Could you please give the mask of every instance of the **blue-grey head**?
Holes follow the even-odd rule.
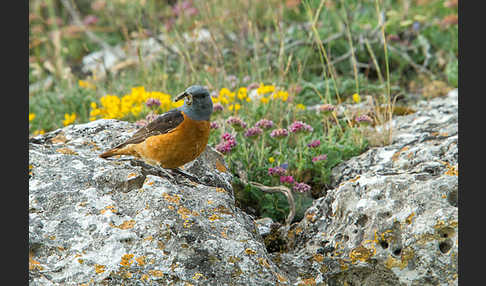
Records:
[[[183,112],[193,120],[209,120],[210,116],[213,111],[213,104],[209,92],[205,87],[198,85],[194,85],[189,87],[183,92],[176,96],[174,99],[175,102],[180,100],[184,98],[184,105],[177,109]]]

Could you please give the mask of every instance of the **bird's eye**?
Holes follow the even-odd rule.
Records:
[[[193,96],[194,95],[190,94],[186,96],[186,98],[185,102],[187,105],[191,105],[193,101]]]

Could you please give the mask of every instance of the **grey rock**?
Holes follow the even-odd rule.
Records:
[[[198,178],[203,184],[195,183],[180,175],[165,172],[160,169],[126,157],[107,160],[97,157],[100,152],[128,138],[135,129],[134,124],[113,120],[98,120],[86,124],[72,125],[30,139],[29,150],[30,177],[29,182],[29,242],[30,258],[29,285],[79,285],[83,283],[98,285],[185,285],[185,283],[211,285],[274,285],[279,278],[279,269],[269,258],[262,240],[251,218],[235,206],[231,185],[231,176],[227,171],[222,155],[209,146],[197,160],[183,166],[184,171]]]
[[[384,147],[376,147],[335,167],[332,172],[332,188],[325,196],[314,201],[301,222],[292,225],[288,234],[267,218],[256,221],[236,207],[229,174],[222,155],[210,147],[196,160],[185,165],[183,170],[199,179],[200,184],[129,157],[102,159],[98,157],[101,152],[127,139],[135,130],[135,124],[114,120],[100,120],[78,125],[73,125],[31,138],[29,142],[29,285],[172,285],[336,285],[458,285],[458,229],[458,165],[457,89],[446,96],[420,102],[415,107],[416,113],[393,119],[394,137],[392,144]],[[281,248],[280,241],[288,243]]]
[[[302,221],[292,227],[289,233],[290,251],[286,253],[272,254],[274,261],[280,261],[279,265],[289,276],[291,281],[304,282],[306,278],[323,285],[458,285],[457,263],[458,253],[458,210],[457,206],[458,186],[457,168],[458,164],[457,104],[458,95],[456,90],[446,96],[418,103],[416,113],[395,118],[393,122],[395,133],[393,144],[384,147],[374,148],[335,167],[332,172],[334,188],[328,191],[326,196],[316,200],[306,212]]]

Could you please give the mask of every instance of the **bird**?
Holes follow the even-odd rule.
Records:
[[[181,173],[178,168],[189,162],[195,160],[205,149],[209,139],[210,131],[210,118],[213,111],[213,104],[208,90],[204,87],[200,85],[192,85],[178,95],[173,99],[176,102],[184,98],[184,104],[177,108],[168,111],[160,115],[155,119],[135,132],[128,140],[100,154],[99,157],[106,158],[117,155],[130,155],[140,159],[151,165],[158,165],[165,169],[169,169]]]

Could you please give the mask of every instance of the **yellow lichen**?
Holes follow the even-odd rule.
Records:
[[[191,211],[188,209],[184,207],[180,207],[177,212],[181,217],[181,218],[185,220],[185,219],[189,218],[189,215],[191,215]]]
[[[407,224],[411,224],[412,222],[413,217],[415,216],[415,212],[412,212],[405,220]]]
[[[376,250],[374,249],[369,249],[361,245],[359,245],[359,246],[353,249],[349,254],[350,260],[351,258],[351,263],[355,264],[358,260],[364,262],[368,261],[375,253]]]
[[[270,268],[270,264],[268,262],[265,258],[260,257],[259,259],[258,257],[258,260],[259,264],[267,268]]]
[[[212,221],[214,221],[222,218],[216,214],[212,214],[214,215],[211,215],[208,219]]]
[[[192,279],[197,280],[201,278],[201,277],[205,277],[204,276],[202,273],[197,272],[193,275]]]

